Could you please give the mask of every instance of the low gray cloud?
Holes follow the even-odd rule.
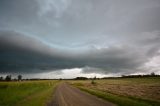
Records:
[[[28,37],[20,33],[12,31],[1,31],[0,34],[0,57],[1,57],[0,61],[1,65],[0,67],[1,73],[8,72],[22,72],[26,73],[31,72],[35,73],[46,72],[51,70],[55,70],[55,71],[63,69],[76,68],[83,68],[83,72],[86,73],[91,73],[95,72],[100,73],[119,73],[124,71],[130,73],[137,71],[139,71],[138,68],[142,66],[152,57],[147,55],[148,52],[147,49],[142,49],[144,47],[135,47],[127,45],[110,46],[106,48],[98,48],[94,47],[88,49],[81,52],[78,52],[73,49],[74,50],[63,50],[48,46],[48,45],[34,38]],[[160,50],[157,47],[155,51],[156,51]],[[90,67],[91,68],[86,68],[86,67]],[[138,50],[141,48],[142,50]],[[149,50],[153,48],[148,49]]]

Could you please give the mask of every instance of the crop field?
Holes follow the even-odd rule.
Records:
[[[70,81],[71,84],[81,89],[82,90],[99,97],[107,100],[116,104],[120,106],[160,106],[160,78],[118,78],[114,79],[96,80],[94,80],[94,83],[90,83],[93,81],[89,80],[86,80]]]
[[[24,81],[18,82],[20,81],[10,82],[0,82],[0,106],[43,106],[47,104],[47,102],[49,102],[53,94],[55,88],[58,82],[59,81],[53,80],[42,80],[38,81]]]

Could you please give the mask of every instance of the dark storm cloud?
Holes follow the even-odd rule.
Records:
[[[160,54],[160,20],[160,0],[123,0],[119,1],[109,0],[41,0],[28,0],[24,1],[20,0],[0,0],[0,68],[0,72],[41,72],[52,70],[58,70],[72,68],[82,68],[84,73],[131,73],[145,71],[145,64]]]
[[[70,58],[66,56],[69,53],[62,51],[61,51],[52,47],[52,48],[46,45],[40,41],[35,39],[35,38],[28,37],[22,34],[16,32],[10,31],[1,31],[0,34],[0,66],[1,64],[0,68],[1,72],[5,73],[6,72],[43,72],[44,70],[57,69],[72,68],[72,63],[74,68],[74,66],[76,67],[80,66],[80,64],[76,64],[67,58]]]
[[[73,50],[69,51],[60,50],[52,47],[50,47],[38,40],[34,38],[31,38],[19,33],[11,31],[1,31],[0,36],[0,52],[1,72],[42,72],[53,69],[54,70],[73,68],[77,67],[82,68],[87,66],[88,67],[92,67],[99,68],[104,71],[104,73],[110,72],[114,72],[114,73],[125,70],[134,70],[144,64],[147,60],[148,59],[144,53],[137,50],[128,46],[113,46],[106,48],[96,49],[98,48],[89,48],[88,50],[78,53],[77,52]]]

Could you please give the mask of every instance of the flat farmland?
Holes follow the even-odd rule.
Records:
[[[99,106],[100,103],[101,105],[102,106],[160,106],[160,78],[158,77],[151,77],[149,78],[114,78],[110,79],[90,80],[47,80],[25,81],[20,81],[0,82],[0,106],[94,106]]]
[[[94,84],[90,83],[92,82],[91,80],[77,81],[71,81],[70,83],[75,86],[81,89],[82,90],[97,96],[101,98],[105,99],[109,101],[117,104],[121,106],[159,106],[160,104],[160,78],[117,78],[113,79],[97,80],[94,80]]]
[[[59,81],[53,80],[42,80],[38,81],[29,81],[13,82],[0,82],[0,106],[43,106],[47,104],[47,102],[49,102],[53,94],[55,88],[58,82]]]

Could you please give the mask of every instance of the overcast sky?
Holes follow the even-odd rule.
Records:
[[[72,78],[78,76],[85,76],[90,77],[97,76],[101,77],[106,76],[118,76],[124,74],[147,74],[154,72],[160,75],[160,0],[0,0],[0,71],[1,75],[10,74],[22,74],[27,77],[56,78]]]

